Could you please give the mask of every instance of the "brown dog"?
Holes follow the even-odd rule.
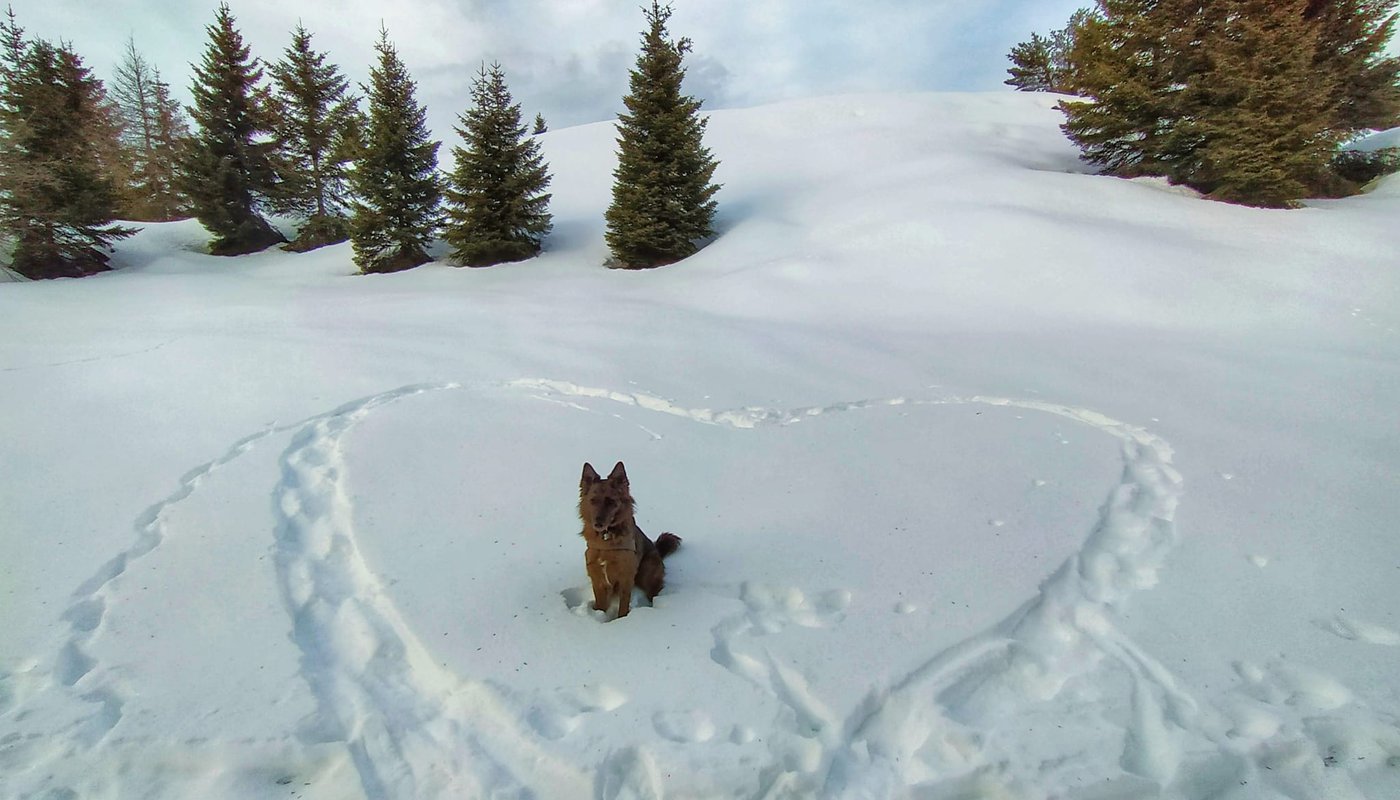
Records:
[[[632,589],[636,585],[650,601],[662,590],[664,581],[664,558],[677,549],[682,540],[672,533],[662,533],[654,544],[636,524],[634,517],[635,502],[630,493],[629,484],[623,463],[618,462],[607,479],[602,479],[589,463],[584,464],[580,487],[579,513],[583,523],[582,535],[587,543],[585,555],[586,567],[594,595],[594,608],[606,612],[613,596],[619,599],[619,618],[629,614]]]

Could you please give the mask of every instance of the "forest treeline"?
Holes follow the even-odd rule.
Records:
[[[130,39],[110,83],[97,78],[71,44],[28,37],[11,7],[0,26],[0,264],[27,278],[79,277],[108,269],[112,243],[136,232],[130,224],[196,217],[210,233],[209,253],[234,256],[278,245],[299,252],[348,240],[361,273],[397,271],[426,263],[429,242],[444,239],[456,264],[482,267],[537,255],[552,224],[547,189],[552,179],[536,138],[548,129],[540,113],[528,130],[499,63],[483,64],[472,82],[469,105],[458,117],[454,170],[443,173],[414,80],[385,29],[380,29],[368,82],[355,88],[300,23],[277,61],[254,58],[228,5],[221,4],[209,25],[202,59],[192,67],[188,108],[173,99],[171,85]],[[707,120],[700,116],[701,101],[681,91],[689,40],[672,38],[667,29],[671,8],[651,0],[621,117],[612,204],[605,212],[613,268],[651,268],[684,259],[713,234],[716,161],[702,140]],[[290,243],[268,215],[284,215],[299,221]]]

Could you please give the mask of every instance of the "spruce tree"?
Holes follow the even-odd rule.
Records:
[[[1061,104],[1068,118],[1063,129],[1081,148],[1085,159],[1116,175],[1162,175],[1226,201],[1263,206],[1291,206],[1306,195],[1320,193],[1343,194],[1356,188],[1346,175],[1350,160],[1334,158],[1339,143],[1370,127],[1388,127],[1400,121],[1400,60],[1383,54],[1396,22],[1394,0],[1100,0],[1101,18],[1082,27],[1071,59],[1092,102]]]
[[[548,128],[545,120],[542,114],[537,113],[534,122],[532,133],[532,135],[539,135],[547,132]]]
[[[274,99],[277,114],[274,129],[280,148],[282,179],[274,204],[280,212],[297,214],[306,218],[295,241],[286,249],[302,251],[347,240],[349,236],[348,208],[349,168],[354,154],[348,144],[361,120],[356,97],[348,94],[349,83],[336,65],[327,63],[325,54],[313,50],[310,33],[299,23],[281,61],[269,67],[276,87]]]
[[[123,193],[123,213],[127,218],[150,221],[166,221],[182,217],[188,209],[188,202],[178,186],[175,164],[178,160],[186,131],[182,112],[170,96],[169,87],[161,81],[158,70],[136,49],[134,37],[129,37],[112,83],[112,94],[123,124],[122,142],[127,168],[127,178]]]
[[[1086,101],[1064,101],[1059,106],[1068,118],[1062,129],[1080,147],[1084,159],[1117,176],[1165,175],[1170,157],[1172,125],[1176,122],[1174,59],[1160,23],[1169,16],[1155,0],[1100,0],[1100,16],[1087,21],[1080,29],[1069,59]]]
[[[470,266],[486,266],[529,258],[540,252],[542,238],[553,227],[547,208],[551,196],[543,191],[551,181],[537,141],[527,136],[518,104],[513,103],[500,64],[492,64],[489,71],[483,66],[472,87],[473,106],[458,118],[462,127],[455,128],[466,146],[452,149],[456,164],[446,191],[448,219],[443,237],[453,246],[452,259]]]
[[[1046,92],[1052,91],[1055,84],[1050,40],[1037,33],[1032,33],[1031,40],[1014,45],[1009,55],[1012,65],[1007,71],[1011,75],[1004,83],[1014,87],[1019,91]]]
[[[197,218],[214,236],[209,252],[218,255],[234,255],[259,251],[286,239],[260,214],[261,208],[275,192],[278,178],[273,157],[273,145],[267,138],[273,127],[269,93],[262,83],[263,71],[244,43],[227,3],[219,5],[214,23],[206,27],[209,39],[201,64],[195,66],[195,79],[191,87],[195,103],[191,110],[196,129],[183,161],[183,181]]]
[[[189,146],[190,134],[188,119],[181,104],[171,96],[169,84],[163,80],[158,69],[153,68],[155,118],[152,156],[146,166],[145,177],[148,182],[150,207],[157,218],[167,220],[188,218],[192,213],[191,202],[182,185],[179,170],[180,159]]]
[[[619,115],[618,157],[611,204],[606,213],[606,238],[616,266],[624,268],[648,268],[672,263],[695,253],[698,242],[712,235],[718,185],[710,182],[718,164],[701,140],[707,121],[699,116],[701,101],[682,93],[683,57],[692,49],[689,39],[670,40],[666,27],[672,9],[654,0],[644,11],[648,27],[642,36],[642,49],[630,74],[629,94],[623,100],[628,112]]]
[[[1398,0],[1310,0],[1303,14],[1316,30],[1316,48],[1312,64],[1318,72],[1329,77],[1335,87],[1335,101],[1331,126],[1345,139],[1371,129],[1387,129],[1400,124],[1400,56],[1388,54],[1387,47],[1396,29]]]
[[[23,29],[18,25],[16,16],[12,6],[7,6],[6,19],[0,22],[0,78],[9,79],[14,75],[22,61],[26,48],[26,42]]]
[[[1218,22],[1200,41],[1201,48],[1210,55],[1210,68],[1189,77],[1190,87],[1182,96],[1197,101],[1182,109],[1179,137],[1194,144],[1194,149],[1174,166],[1171,177],[1221,200],[1265,207],[1289,207],[1308,194],[1309,183],[1326,169],[1338,143],[1338,132],[1331,127],[1336,87],[1331,76],[1314,68],[1315,30],[1303,16],[1307,0],[1216,0],[1221,7]]]
[[[26,41],[11,12],[0,30],[3,70],[0,74],[0,196],[0,233],[13,244],[10,269],[28,278],[79,277],[108,269],[111,243],[136,232],[113,223],[117,198],[110,161],[118,149],[115,139],[118,130],[102,84],[67,45],[56,46],[44,40]]]
[[[351,234],[355,262],[364,273],[401,271],[430,261],[426,249],[440,225],[441,188],[436,174],[438,142],[431,141],[426,123],[426,110],[415,100],[415,85],[383,28],[376,49],[379,54],[378,65],[371,70],[370,85],[363,87],[368,103],[368,117],[361,151],[350,180],[356,198],[352,201]]]
[[[1003,82],[1019,90],[1076,94],[1080,91],[1079,82],[1071,56],[1081,31],[1090,23],[1098,19],[1098,13],[1092,9],[1080,9],[1074,13],[1064,28],[1054,31],[1047,37],[1033,33],[1030,41],[1017,44],[1008,55],[1013,65],[1007,70],[1011,77]]]

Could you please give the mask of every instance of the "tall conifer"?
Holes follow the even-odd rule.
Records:
[[[102,84],[67,45],[56,46],[44,40],[26,41],[12,14],[0,29],[3,67],[0,77],[0,165],[0,235],[12,242],[11,269],[28,278],[79,277],[108,269],[111,244],[135,231],[113,223],[118,194],[111,178],[118,128]]]
[[[606,213],[606,239],[617,267],[646,268],[669,264],[695,253],[700,241],[712,235],[718,185],[710,182],[718,163],[702,142],[707,120],[699,116],[701,101],[682,93],[683,57],[692,48],[689,39],[671,40],[665,27],[672,10],[655,0],[644,10],[648,28],[642,35],[642,49],[630,74],[630,92],[623,100],[628,112],[618,116],[618,165],[614,171],[613,200]]]
[[[1019,91],[1045,92],[1054,91],[1055,80],[1050,40],[1037,33],[1032,33],[1031,40],[1014,45],[1008,56],[1013,65],[1007,70],[1010,76],[1004,83],[1014,87]]]
[[[1363,128],[1393,125],[1400,110],[1400,60],[1384,57],[1383,47],[1394,27],[1396,0],[1100,0],[1101,18],[1082,27],[1072,57],[1091,102],[1064,102],[1065,131],[1081,148],[1085,159],[1116,175],[1162,175],[1222,200],[1262,206],[1289,206],[1310,193],[1334,191],[1336,163],[1328,164],[1338,144]]]
[[[146,176],[149,183],[153,213],[166,220],[188,218],[192,213],[191,201],[180,180],[179,167],[180,160],[189,146],[190,136],[189,121],[182,106],[171,94],[169,84],[164,81],[158,68],[153,68],[155,120],[152,157],[146,167]]]
[[[1370,129],[1387,129],[1400,124],[1400,57],[1386,51],[1397,28],[1397,10],[1400,0],[1311,0],[1303,13],[1316,30],[1316,47],[1313,63],[1317,71],[1330,77],[1335,87],[1335,104],[1331,126],[1347,138]]]
[[[1095,9],[1084,8],[1076,11],[1064,28],[1052,32],[1048,37],[1033,33],[1030,41],[1017,44],[1008,54],[1013,66],[1007,69],[1011,77],[1003,82],[1021,91],[1037,91],[1075,94],[1080,91],[1075,65],[1071,56],[1080,35],[1087,25],[1100,17]]]
[[[355,261],[363,273],[391,272],[414,267],[430,260],[425,250],[440,226],[441,187],[436,173],[438,142],[431,141],[426,122],[426,110],[415,100],[415,85],[383,28],[376,49],[379,54],[378,65],[371,70],[370,83],[364,89],[369,106],[363,146],[350,181],[356,198],[352,201],[351,236]]]
[[[126,184],[123,188],[123,212],[126,217],[139,220],[166,221],[184,216],[188,211],[188,200],[179,187],[176,168],[188,132],[183,112],[170,96],[168,85],[162,82],[159,72],[136,48],[134,38],[130,36],[112,83],[112,97],[119,111],[123,125],[122,142],[127,164]]]
[[[1069,57],[1086,101],[1065,101],[1059,106],[1068,117],[1063,130],[1081,148],[1084,159],[1118,176],[1165,175],[1171,127],[1178,115],[1173,99],[1173,57],[1157,23],[1161,18],[1156,0],[1100,0],[1101,15],[1084,23]]]
[[[1330,75],[1313,67],[1316,31],[1302,15],[1307,0],[1217,0],[1222,7],[1214,25],[1200,38],[1201,49],[1210,54],[1210,67],[1189,78],[1189,88],[1184,93],[1178,137],[1194,146],[1173,165],[1171,177],[1221,200],[1270,207],[1287,207],[1308,194],[1309,183],[1324,171],[1338,143],[1339,133],[1331,124],[1337,86]]]
[[[195,103],[191,110],[196,129],[183,163],[184,186],[191,199],[196,218],[215,236],[209,250],[216,255],[233,255],[257,251],[286,240],[259,212],[275,191],[278,178],[273,158],[273,144],[268,137],[273,127],[268,90],[262,82],[263,71],[244,43],[227,3],[219,5],[214,23],[206,27],[209,38],[203,61],[195,67],[195,79],[191,87]]]
[[[532,257],[539,252],[542,238],[553,226],[547,208],[551,196],[543,191],[551,181],[537,141],[526,135],[519,104],[513,103],[500,64],[492,64],[489,71],[483,66],[471,89],[473,106],[458,118],[462,126],[456,129],[466,145],[452,149],[456,164],[446,191],[448,222],[443,236],[453,247],[452,259],[471,266],[485,266]]]
[[[362,123],[356,96],[348,94],[349,84],[337,66],[326,62],[326,55],[312,49],[312,35],[299,23],[281,61],[269,67],[276,87],[274,100],[277,113],[274,129],[280,148],[280,167],[283,177],[275,201],[278,210],[306,217],[290,250],[305,250],[346,240],[349,235],[348,211],[349,169],[354,150],[346,144],[356,136],[354,129]]]

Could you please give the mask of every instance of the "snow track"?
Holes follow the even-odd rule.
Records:
[[[815,695],[797,664],[784,664],[770,651],[754,652],[746,640],[790,626],[823,627],[837,623],[849,599],[828,593],[815,603],[800,589],[744,584],[740,593],[746,611],[716,626],[711,657],[718,665],[768,692],[786,709],[784,729],[767,733],[774,760],[762,771],[756,798],[1028,797],[1143,798],[1369,798],[1364,781],[1391,786],[1400,757],[1400,726],[1359,705],[1345,688],[1323,675],[1284,663],[1237,667],[1243,681],[1222,710],[1203,704],[1184,689],[1174,675],[1119,629],[1118,616],[1136,591],[1154,586],[1177,537],[1173,520],[1184,488],[1169,442],[1147,430],[1089,409],[1045,402],[988,396],[868,399],[786,410],[755,407],[727,410],[685,408],[661,397],[534,378],[510,384],[556,403],[591,397],[733,430],[790,425],[835,413],[902,406],[973,405],[1031,411],[1063,418],[1120,440],[1124,468],[1081,546],[1043,582],[1037,594],[1000,623],[936,653],[888,686],[877,688],[843,717],[838,702]],[[1051,728],[1083,728],[1067,740],[1082,742],[1101,734],[1103,708],[1124,707],[1120,737],[1105,739],[1101,752],[1061,752]],[[1341,637],[1385,645],[1395,643],[1392,632],[1381,626],[1340,618],[1325,626]],[[1353,770],[1369,756],[1392,772],[1372,773],[1324,769],[1344,762]],[[1096,695],[1095,685],[1113,684],[1116,674],[1122,702]]]
[[[797,588],[786,589],[787,598],[774,601],[772,588],[744,585],[745,614],[717,626],[712,659],[733,673],[770,691],[791,712],[793,740],[785,746],[786,756],[765,775],[762,794],[884,798],[927,780],[974,772],[992,762],[969,729],[992,725],[1029,704],[1054,700],[1066,683],[1110,658],[1132,676],[1133,719],[1120,761],[1124,770],[1164,783],[1174,774],[1172,730],[1188,725],[1197,704],[1178,690],[1172,677],[1115,628],[1112,615],[1136,590],[1152,586],[1176,538],[1172,522],[1182,490],[1182,478],[1171,465],[1172,447],[1155,434],[1092,410],[1037,401],[983,396],[917,399],[904,397],[862,400],[788,410],[751,407],[735,410],[688,409],[658,397],[540,379],[516,381],[511,385],[555,397],[600,398],[699,422],[741,429],[798,423],[831,413],[907,405],[977,405],[1028,410],[1062,417],[1119,439],[1123,444],[1124,472],[1080,550],[1046,580],[1037,596],[999,625],[934,655],[894,685],[876,691],[844,721],[810,691],[796,666],[778,663],[769,652],[761,658],[743,652],[742,637],[756,631],[773,631],[785,624],[821,625],[845,604],[826,600],[827,615],[816,613]]]
[[[402,619],[359,552],[352,520],[352,502],[343,485],[346,468],[339,445],[344,434],[375,408],[414,395],[457,386],[410,386],[351,403],[300,428],[281,458],[282,478],[274,493],[274,511],[280,522],[277,537],[278,572],[292,624],[292,636],[302,654],[302,674],[319,701],[319,718],[305,733],[313,741],[346,742],[368,798],[479,797],[531,797],[540,786],[554,796],[567,796],[587,782],[581,773],[551,763],[522,737],[521,729],[490,688],[478,683],[463,683],[435,661]]]
[[[1012,615],[952,645],[926,654],[908,671],[860,698],[823,697],[801,664],[786,660],[759,640],[788,628],[826,629],[842,625],[852,601],[851,592],[743,582],[737,588],[742,610],[712,627],[709,657],[717,666],[769,696],[781,710],[773,729],[761,733],[770,758],[758,766],[754,798],[1022,797],[1050,789],[1072,799],[1083,786],[1104,786],[1103,798],[1224,796],[1234,786],[1270,787],[1241,797],[1299,800],[1322,787],[1340,797],[1368,798],[1344,772],[1317,771],[1345,754],[1372,754],[1379,763],[1400,753],[1400,729],[1364,710],[1341,684],[1286,662],[1235,666],[1242,685],[1224,710],[1203,703],[1120,629],[1119,614],[1136,591],[1153,586],[1177,538],[1173,521],[1184,488],[1169,443],[1144,429],[1084,408],[987,396],[872,399],[793,409],[692,409],[649,395],[533,378],[507,387],[587,411],[577,400],[601,400],[705,424],[742,430],[795,424],[835,413],[902,406],[972,405],[1052,414],[1120,440],[1124,468],[1082,543]],[[220,456],[185,473],[173,492],[146,510],[135,523],[136,540],[80,585],[63,617],[68,629],[49,662],[0,677],[0,720],[20,719],[37,699],[66,698],[72,723],[50,736],[12,734],[0,741],[0,769],[31,774],[105,746],[128,753],[133,741],[107,742],[129,699],[120,676],[93,657],[88,641],[103,629],[115,583],[167,538],[170,513],[219,470],[270,437],[288,434],[271,497],[277,580],[303,677],[317,708],[299,731],[300,747],[315,760],[340,749],[366,798],[660,798],[666,796],[666,755],[647,746],[608,750],[596,765],[572,762],[554,748],[578,727],[523,709],[501,688],[458,676],[431,653],[401,614],[359,547],[347,472],[389,468],[381,464],[347,463],[342,444],[356,424],[383,407],[458,384],[411,385],[363,398],[289,426],[272,426],[236,441]],[[647,715],[654,733],[672,747],[747,746],[759,734],[743,725],[722,733],[706,708],[663,708]],[[1344,639],[1393,646],[1395,632],[1373,623],[1340,617],[1322,625]],[[1102,753],[1060,752],[1049,727],[1080,727],[1072,741],[1102,740]],[[1118,708],[1121,736],[1103,736],[1102,708]],[[1115,686],[1113,703],[1084,692],[1094,686]],[[612,711],[624,700],[603,697],[586,705]],[[23,786],[67,790],[41,781]],[[625,419],[659,440],[641,421]]]
[[[167,521],[172,511],[216,472],[248,452],[260,441],[280,431],[272,427],[236,440],[223,454],[184,473],[173,492],[146,509],[134,523],[135,540],[129,547],[111,558],[72,592],[72,601],[61,617],[68,627],[48,664],[37,658],[26,669],[0,676],[0,717],[23,714],[22,703],[31,698],[53,702],[55,692],[70,701],[81,701],[66,713],[70,719],[61,737],[33,735],[11,739],[0,753],[0,765],[20,770],[34,769],[57,760],[77,757],[103,742],[123,717],[127,695],[118,678],[110,674],[89,650],[89,641],[103,628],[114,584],[138,562],[153,552],[169,536]]]

